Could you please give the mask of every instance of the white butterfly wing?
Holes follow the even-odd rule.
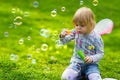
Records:
[[[94,30],[100,34],[100,35],[107,34],[111,33],[112,31],[113,25],[113,21],[110,19],[103,19],[99,21],[96,25]]]

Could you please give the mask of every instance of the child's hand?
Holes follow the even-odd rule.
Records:
[[[64,37],[69,34],[70,34],[70,31],[66,29],[62,31],[60,35],[60,37]]]
[[[84,60],[85,63],[89,64],[93,62],[93,61],[92,57],[88,56],[86,56]]]

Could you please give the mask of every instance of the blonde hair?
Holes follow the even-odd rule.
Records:
[[[73,23],[76,24],[80,25],[84,25],[88,27],[88,32],[91,32],[94,28],[96,23],[94,14],[91,9],[86,7],[81,7],[83,8],[79,8],[76,12],[73,17]]]

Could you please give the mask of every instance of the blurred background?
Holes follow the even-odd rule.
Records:
[[[99,65],[100,66],[101,74],[102,78],[107,78],[105,77],[120,79],[120,54],[119,56],[120,50],[120,41],[120,35],[119,37],[120,31],[120,8],[119,10],[120,4],[119,6],[120,1],[118,0],[113,1],[107,0],[53,0],[16,0],[18,1],[12,0],[1,0],[0,3],[0,80],[60,80],[61,76],[61,75],[64,70],[69,64],[70,59],[73,53],[74,41],[73,41],[66,45],[62,45],[60,41],[59,40],[59,36],[60,32],[64,29],[69,29],[69,30],[73,29],[72,18],[76,10],[81,7],[85,6],[91,8],[95,14],[96,19],[96,23],[103,19],[108,18],[112,20],[114,24],[114,27],[112,33],[104,35],[102,37],[104,41],[105,47],[105,54]]]

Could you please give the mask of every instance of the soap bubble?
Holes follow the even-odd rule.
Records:
[[[47,51],[48,49],[48,45],[46,44],[42,44],[41,49],[43,51]]]
[[[10,60],[17,61],[18,60],[18,56],[14,54],[11,54],[10,56]]]
[[[98,0],[93,0],[93,5],[96,6],[98,5]]]
[[[60,47],[64,45],[63,44],[60,40],[56,40],[55,42],[56,46]]]
[[[9,35],[9,33],[8,32],[4,32],[4,37],[8,37]]]
[[[33,5],[35,8],[39,7],[39,2],[38,1],[34,1]]]
[[[32,59],[32,64],[36,64],[36,59]]]
[[[45,30],[47,29],[42,28],[40,31],[40,35],[43,35]]]
[[[17,25],[21,25],[22,23],[22,17],[21,16],[17,16],[14,20],[14,24]]]
[[[80,0],[80,5],[83,5],[83,0]]]
[[[23,11],[18,8],[12,8],[11,13],[12,13],[15,15],[13,16],[18,15],[20,16],[21,15],[22,17]]]
[[[57,13],[56,10],[52,10],[51,12],[51,16],[54,17],[58,14]]]
[[[14,8],[13,7],[11,13],[15,14],[16,13],[16,9]]]
[[[28,59],[31,59],[32,57],[31,53],[30,55],[29,53],[27,56]]]
[[[31,40],[31,37],[29,36],[28,35],[27,40]]]
[[[50,35],[50,31],[46,29],[44,29],[44,28],[40,30],[40,35],[46,38],[48,38]]]
[[[28,17],[30,14],[29,12],[24,12],[24,17]]]
[[[59,35],[58,31],[53,31],[52,33],[51,40],[54,41],[59,37]]]
[[[24,42],[24,39],[22,37],[19,41],[19,43],[21,46]]]
[[[62,7],[61,10],[63,12],[65,12],[66,8],[64,7]]]

